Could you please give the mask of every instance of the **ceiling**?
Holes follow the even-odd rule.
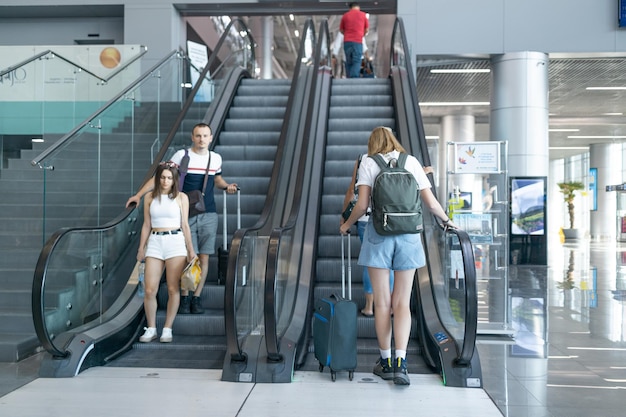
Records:
[[[579,129],[571,132],[549,132],[550,159],[558,159],[587,152],[589,144],[621,142],[626,141],[626,94],[626,90],[590,91],[585,87],[626,87],[626,58],[626,54],[580,55],[550,54],[549,69],[549,129]],[[297,54],[299,40],[295,35],[295,29],[302,30],[306,19],[312,17],[317,30],[322,19],[328,19],[331,37],[337,32],[341,15],[346,9],[346,3],[332,0],[304,0],[283,2],[265,0],[253,9],[240,3],[184,4],[178,2],[175,6],[183,16],[202,16],[237,15],[243,12],[274,16],[274,54],[275,76],[291,77]],[[419,56],[417,62],[417,76],[416,83],[420,102],[490,102],[491,73],[469,74],[431,74],[430,68],[479,69],[490,69],[489,56]],[[123,6],[90,5],[90,6],[0,6],[0,15],[6,18],[107,17],[124,15]],[[447,115],[469,114],[475,116],[476,123],[475,136],[477,140],[487,140],[489,136],[489,106],[421,106],[426,135],[438,137],[441,118]],[[370,32],[366,38],[370,51],[376,51],[378,40],[388,39],[394,19],[389,19],[395,12],[395,2],[385,0],[365,2],[372,13],[370,17]],[[295,14],[292,20],[288,14],[282,14],[286,8]],[[321,9],[325,10],[326,15],[313,15]],[[586,138],[576,138],[571,136],[582,136]]]
[[[626,90],[587,90],[586,87],[626,87],[626,54],[568,54],[550,54],[549,59],[549,159],[560,159],[588,152],[589,144],[626,142]],[[419,102],[491,102],[491,73],[449,74],[431,74],[430,69],[491,69],[489,56],[448,56],[417,56],[417,84]],[[427,136],[438,136],[441,118],[447,115],[473,115],[476,121],[475,140],[489,140],[489,128],[490,106],[420,106]],[[370,32],[367,37],[369,48],[375,51],[379,34],[392,31],[391,27],[382,27],[378,23],[391,21],[370,15]],[[320,19],[328,17],[331,35],[337,32],[340,15],[315,17]],[[305,16],[296,17],[296,24],[304,25]],[[578,129],[574,131],[558,132],[553,129]],[[275,33],[275,41],[281,50],[281,42]],[[381,39],[389,37],[380,35]]]

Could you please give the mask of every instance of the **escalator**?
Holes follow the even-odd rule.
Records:
[[[394,30],[391,78],[382,80],[333,80],[329,107],[318,112],[329,114],[327,135],[316,135],[317,144],[310,146],[308,175],[301,177],[307,208],[298,214],[303,225],[298,232],[277,231],[268,248],[268,265],[275,265],[266,276],[266,302],[275,304],[266,305],[266,323],[286,323],[266,327],[265,339],[276,339],[276,351],[266,357],[289,368],[285,347],[296,344],[296,360],[292,369],[317,369],[317,363],[312,358],[311,324],[314,299],[334,293],[341,293],[339,214],[357,155],[365,152],[369,135],[373,127],[382,125],[392,127],[405,148],[426,166],[430,165],[406,44],[402,23],[398,19]],[[438,372],[446,385],[464,387],[482,387],[479,361],[475,347],[477,307],[473,253],[468,235],[462,231],[443,229],[424,208],[425,230],[422,234],[428,263],[418,271],[412,305],[414,315],[408,352],[410,372]],[[358,371],[371,372],[375,360],[379,355],[372,318],[358,317]],[[465,284],[453,292],[444,277],[449,277],[448,262],[451,250],[460,251]],[[357,238],[353,236],[353,298],[362,305],[361,267],[356,266],[355,257],[360,246]],[[297,296],[285,297],[280,294],[281,289],[297,286]],[[301,264],[300,270],[290,270],[288,265]],[[304,249],[289,252],[290,244]],[[411,363],[422,364],[419,370],[411,367]],[[306,306],[302,306],[302,298],[309,298]],[[290,319],[285,319],[285,311],[290,312]],[[320,222],[309,220],[318,217]],[[274,314],[274,321],[267,319]]]
[[[33,314],[38,337],[48,352],[41,364],[40,375],[52,377],[72,376],[92,366],[130,366],[220,368],[226,348],[224,305],[224,286],[217,282],[216,259],[211,259],[211,268],[203,293],[205,313],[196,315],[178,315],[174,327],[174,343],[136,344],[144,321],[142,299],[135,294],[137,285],[136,256],[139,230],[143,221],[141,207],[128,210],[103,227],[60,230],[50,238],[40,256],[33,286]],[[208,70],[217,73],[216,66],[230,69],[214,57],[222,55],[219,48],[231,34],[241,35],[249,45],[236,44],[229,49],[249,54],[254,41],[242,21],[234,19],[226,30],[200,78],[215,88],[215,97],[204,114],[187,112],[196,106],[195,95],[202,86],[198,83],[191,92],[179,116],[143,181],[150,179],[159,161],[165,160],[179,148],[189,145],[192,125],[201,120],[211,124],[215,139],[213,149],[224,156],[223,172],[228,181],[237,182],[242,189],[242,226],[248,227],[259,222],[261,217],[275,206],[280,207],[283,189],[276,185],[280,172],[289,172],[297,131],[290,128],[287,116],[299,120],[299,111],[306,101],[301,91],[308,89],[306,76],[300,83],[281,80],[251,80],[250,76],[253,72],[237,62],[254,62],[254,56],[235,61],[227,75],[216,81],[207,77]],[[65,248],[82,237],[82,250],[93,254],[94,274],[90,276],[78,276],[71,271],[71,255]],[[98,287],[95,294],[88,294],[82,299],[56,300],[63,292],[75,294],[90,282]],[[232,235],[236,228],[235,199],[229,197],[228,235]],[[166,290],[160,289],[157,300],[164,307]],[[157,312],[157,326],[162,326],[165,311]],[[93,313],[86,317],[84,304],[89,304]],[[222,195],[215,195],[218,209],[222,206]],[[116,247],[115,256],[105,255],[111,247]],[[70,265],[61,271],[58,265]],[[71,311],[72,320],[65,320]]]
[[[240,208],[241,216],[240,221],[241,227],[251,227],[258,221],[266,199],[290,90],[290,80],[258,80],[242,77],[233,95],[231,105],[224,120],[213,150],[223,157],[222,174],[227,181],[237,183],[241,189]],[[108,366],[127,367],[133,366],[184,367],[200,369],[205,368],[220,368],[226,348],[224,328],[224,286],[217,269],[217,255],[211,255],[209,263],[209,271],[201,296],[203,314],[178,314],[175,321],[173,342],[166,344],[133,342],[132,349],[110,362]],[[236,196],[227,196],[227,243],[238,226]],[[162,281],[157,296],[158,307],[156,324],[159,330],[164,326],[168,296],[166,283]],[[215,198],[220,220],[224,219],[222,211],[224,192],[216,191]],[[224,247],[223,238],[224,222],[219,221],[216,245]],[[184,119],[183,124],[192,125],[193,120]]]
[[[314,299],[321,299],[335,293],[342,294],[341,281],[341,237],[339,233],[339,214],[342,209],[346,191],[350,183],[354,165],[359,155],[367,153],[367,141],[372,130],[378,126],[386,126],[394,130],[396,126],[391,80],[387,78],[375,79],[333,79],[332,85],[323,184],[323,193],[321,205],[321,219],[318,233]],[[377,358],[378,350],[373,319],[359,315],[358,319],[358,371],[371,371],[371,366]],[[352,260],[352,297],[359,306],[364,306],[364,295],[362,283],[363,268],[355,264],[360,248],[360,242],[355,229],[351,236]],[[309,362],[307,369],[317,369],[317,364]],[[312,344],[308,349],[313,352]]]

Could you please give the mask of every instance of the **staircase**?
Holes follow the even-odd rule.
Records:
[[[40,345],[34,331],[31,304],[32,283],[35,267],[40,253],[47,239],[61,227],[95,226],[105,224],[121,213],[128,198],[138,186],[136,182],[142,180],[151,162],[151,147],[157,135],[164,139],[180,110],[180,103],[161,103],[160,133],[156,132],[156,118],[149,102],[135,108],[135,132],[155,132],[151,133],[135,133],[131,143],[129,117],[110,133],[102,132],[100,143],[100,161],[97,158],[97,130],[86,132],[76,141],[69,145],[53,158],[54,170],[42,170],[29,162],[53,143],[34,143],[32,150],[22,150],[19,159],[10,159],[0,178],[0,192],[3,197],[0,206],[0,320],[0,362],[14,362],[29,356],[38,351]],[[97,168],[99,161],[102,172],[100,205],[96,196]],[[134,144],[135,164],[131,164],[130,147]],[[45,190],[45,231],[43,222],[44,210],[44,174],[46,179]]]

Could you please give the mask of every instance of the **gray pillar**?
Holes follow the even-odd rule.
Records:
[[[621,144],[592,144],[590,147],[590,168],[597,168],[596,188],[597,192],[597,211],[590,211],[590,235],[593,240],[615,240],[617,236],[616,223],[617,197],[615,192],[606,192],[605,190],[607,185],[613,185],[622,183],[622,169],[621,148]]]
[[[454,166],[452,151],[448,144],[450,142],[471,142],[475,141],[475,117],[471,115],[447,115],[442,118],[441,123],[441,130],[439,156],[439,163],[437,168],[439,172],[439,178],[447,179],[446,169]],[[444,184],[440,184],[447,193],[439,197],[442,202],[447,201],[449,193],[453,192],[453,188],[457,187],[462,191],[471,192],[475,195],[475,176],[470,174],[468,175],[454,175],[453,183]],[[480,189],[478,189],[478,194],[473,196],[472,201],[480,201]]]
[[[492,56],[492,90],[490,125],[490,138],[494,141],[508,141],[508,170],[510,176],[547,176],[549,171],[548,102],[548,57],[545,53],[525,51]]]

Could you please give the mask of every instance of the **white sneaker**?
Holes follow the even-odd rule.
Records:
[[[146,327],[144,328],[145,332],[144,333],[139,339],[140,342],[145,343],[151,342],[152,340],[156,339],[157,335],[156,328],[154,327]]]
[[[172,329],[170,328],[163,328],[162,334],[160,338],[160,342],[165,343],[173,342],[171,341],[173,340],[172,333]]]

